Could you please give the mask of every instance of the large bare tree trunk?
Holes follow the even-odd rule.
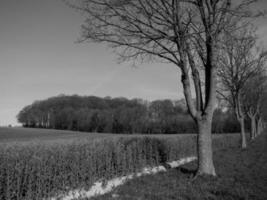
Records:
[[[212,142],[211,131],[212,118],[209,118],[203,117],[203,119],[197,121],[198,129],[198,139],[197,143],[198,153],[198,170],[197,174],[202,175],[202,174],[206,174],[216,176],[215,170],[213,162]]]
[[[240,131],[241,141],[241,148],[247,148],[247,144],[246,137],[245,128],[244,117],[240,117],[238,120],[240,124],[241,132]]]
[[[211,133],[212,118],[214,109],[214,105],[216,100],[215,92],[210,92],[209,100],[207,104],[206,114],[202,111],[196,110],[196,107],[194,107],[190,90],[190,83],[188,74],[184,73],[182,77],[182,81],[184,89],[184,94],[186,99],[189,112],[197,124],[198,129],[197,142],[198,165],[197,175],[211,175],[216,176],[216,174],[213,162],[212,140]],[[214,90],[216,87],[216,72],[214,69],[214,77],[212,77],[210,90]]]
[[[194,86],[196,91],[196,107],[192,99],[191,93],[190,78],[189,80],[188,70],[185,66],[183,69],[182,80],[184,91],[184,93],[188,108],[190,114],[197,124],[198,129],[197,142],[198,167],[197,175],[209,175],[216,176],[216,174],[213,162],[212,139],[211,134],[212,118],[215,106],[216,100],[217,74],[216,64],[213,65],[213,58],[212,53],[213,52],[209,51],[209,63],[206,67],[206,76],[205,84],[206,88],[205,93],[205,104],[203,103],[202,98],[202,93],[201,89],[200,78],[197,73],[196,68],[193,61],[192,56],[188,55],[191,67],[193,71]],[[211,47],[208,49],[212,49],[212,45]]]

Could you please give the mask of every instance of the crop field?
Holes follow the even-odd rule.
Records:
[[[146,166],[155,166],[165,162],[196,154],[196,138],[194,134],[176,135],[132,135],[84,133],[69,131],[48,130],[40,129],[6,128],[0,129],[0,137],[1,141],[0,146],[0,199],[10,200],[15,199],[27,200],[30,199],[44,199],[72,189],[83,188],[89,188],[96,181],[101,179],[104,180],[134,172],[135,172]],[[215,151],[220,149],[238,145],[238,138],[236,134],[226,135],[214,136],[214,143]]]
[[[62,144],[67,143],[80,142],[102,138],[113,137],[111,138],[126,137],[155,137],[159,138],[178,137],[191,136],[195,134],[181,134],[177,135],[173,134],[148,134],[150,135],[142,134],[120,134],[100,133],[78,132],[77,131],[61,130],[46,129],[36,128],[25,128],[18,127],[14,128],[0,128],[0,145],[7,144],[29,144],[33,143],[50,144],[56,143],[55,144],[61,143]],[[220,137],[217,134],[216,137]]]
[[[31,128],[24,128],[19,127],[15,128],[0,128],[0,145],[4,143],[19,143],[21,144],[27,142],[25,143],[38,142],[44,143],[59,142],[70,142],[74,140],[85,139],[92,139],[105,137],[109,137],[112,135],[103,133],[104,134],[90,133],[80,132],[64,130],[59,130]]]

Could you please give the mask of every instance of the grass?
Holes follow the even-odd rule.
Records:
[[[93,139],[106,137],[110,137],[112,135],[108,134],[102,134],[92,133],[80,132],[64,130],[43,129],[37,128],[27,128],[16,127],[12,128],[0,128],[0,145],[4,143],[24,143],[39,142],[44,144],[46,143],[61,142],[62,140],[62,143],[67,142],[71,142],[74,140]]]
[[[12,144],[10,145],[18,144],[23,145],[23,144],[27,145],[31,145],[33,143],[39,143],[43,145],[47,145],[56,144],[54,145],[63,144],[69,144],[75,142],[82,143],[80,142],[91,140],[107,138],[136,137],[148,137],[167,138],[172,137],[170,138],[185,137],[191,137],[195,134],[181,134],[177,135],[173,134],[148,134],[150,135],[142,134],[119,134],[101,133],[97,133],[81,132],[65,130],[44,129],[38,128],[21,128],[23,127],[6,128],[0,127],[0,146],[7,144]]]
[[[0,145],[0,199],[10,200],[15,199],[25,200],[32,199],[40,199],[73,189],[90,187],[96,181],[100,179],[108,179],[137,171],[146,166],[155,166],[165,162],[196,154],[196,138],[194,134],[188,135],[124,135],[84,133],[69,131],[64,131],[37,129],[9,128],[11,129],[0,129],[0,137],[2,141]],[[228,147],[237,146],[239,138],[235,135],[214,136],[214,145],[215,149],[220,149]]]
[[[0,146],[2,144],[1,143],[12,142],[29,142],[34,141],[34,142],[38,141],[43,142],[62,139],[63,140],[67,139],[70,140],[89,138],[89,139],[96,138],[110,137],[110,136],[114,137],[118,137],[127,136],[127,137],[132,136],[136,137],[137,136],[141,137],[143,136],[162,137],[166,138],[166,137],[189,136],[196,135],[188,133],[184,134],[120,134],[102,133],[80,132],[76,131],[64,130],[46,129],[38,128],[29,128],[15,127],[11,128],[5,127],[0,127]],[[225,134],[216,134],[215,137],[221,137],[225,136]],[[232,133],[231,133],[228,135],[236,135]]]
[[[162,173],[155,175],[144,176],[128,182],[124,185],[116,189],[112,193],[92,199],[95,200],[150,200],[196,200],[202,199],[217,200],[267,200],[267,134],[263,134],[255,141],[251,142],[246,150],[242,150],[237,147],[233,147],[217,150],[214,154],[214,160],[218,177],[201,177],[193,178],[197,166],[196,162],[188,164],[179,168],[170,170],[166,173]]]

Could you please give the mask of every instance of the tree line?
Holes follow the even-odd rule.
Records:
[[[114,98],[106,97],[104,98],[92,96],[83,96],[73,95],[71,96],[63,95],[49,98],[45,100],[36,101],[22,109],[17,116],[18,122],[22,123],[24,127],[33,127],[72,130],[92,132],[119,133],[173,134],[176,133],[193,133],[197,132],[197,128],[194,122],[188,113],[185,100],[180,100],[172,101],[168,99],[164,100],[147,101],[140,99]],[[239,131],[238,124],[231,110],[223,112],[221,108],[217,108],[215,112],[212,127],[213,133],[230,133]]]

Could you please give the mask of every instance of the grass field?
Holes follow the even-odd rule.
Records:
[[[65,143],[80,142],[102,138],[106,138],[110,137],[114,138],[127,137],[156,137],[160,138],[165,137],[163,138],[173,137],[177,138],[178,137],[191,137],[195,134],[181,134],[177,135],[173,134],[167,135],[169,134],[151,134],[147,135],[143,134],[119,134],[99,133],[79,132],[75,131],[61,130],[46,129],[36,128],[29,128],[15,127],[13,128],[0,128],[0,145],[11,143],[24,144],[34,143],[49,144],[56,143],[56,144],[60,143],[64,144]],[[215,136],[220,138],[220,135]]]
[[[248,149],[242,150],[237,147],[231,147],[219,150],[214,153],[214,160],[217,173],[217,178],[209,177],[194,177],[197,162],[190,163],[178,168],[169,170],[167,173],[163,172],[156,175],[149,175],[129,181],[124,185],[117,188],[111,193],[98,197],[92,199],[95,200],[166,200],[197,200],[201,199],[212,200],[267,200],[267,133],[257,138],[256,141],[250,142]]]
[[[15,142],[19,143],[28,142],[36,142],[47,143],[55,141],[70,142],[74,140],[92,139],[104,137],[109,137],[112,135],[108,134],[104,134],[90,133],[62,130],[43,129],[27,128],[16,127],[12,128],[0,128],[0,143],[4,143]]]
[[[0,127],[0,144],[15,143],[21,144],[28,143],[36,143],[49,144],[54,142],[69,143],[76,141],[78,142],[97,139],[100,138],[104,138],[113,137],[111,138],[120,137],[151,137],[164,138],[191,137],[196,134],[148,134],[150,135],[144,134],[119,134],[99,133],[79,132],[75,131],[61,130],[48,129],[34,128],[28,128],[16,127],[10,128],[4,127]],[[214,136],[215,138],[224,137],[226,134],[215,134]],[[237,134],[228,134],[233,136]]]
[[[1,144],[0,142],[0,199],[10,200],[17,199],[23,200],[47,198],[72,189],[83,188],[87,188],[100,179],[104,180],[123,175],[135,172],[146,166],[156,166],[165,162],[175,160],[196,154],[196,138],[195,134],[173,135],[132,135],[85,133],[68,131],[37,129],[9,128],[2,128],[0,131]],[[217,150],[237,146],[239,139],[236,135],[214,135],[214,149]]]

